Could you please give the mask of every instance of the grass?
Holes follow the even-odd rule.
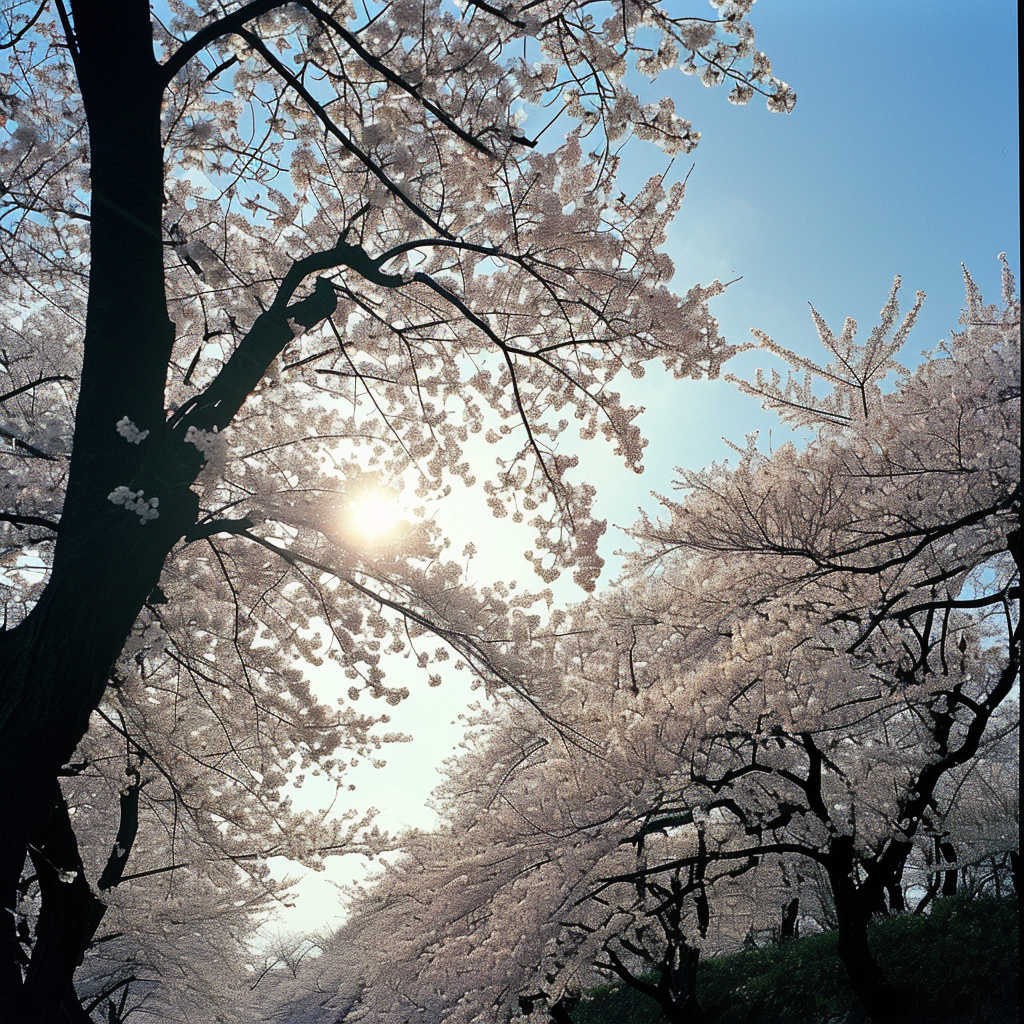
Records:
[[[908,994],[915,1011],[906,1024],[1008,1024],[1019,1020],[1019,902],[1014,898],[953,898],[937,901],[927,916],[904,915],[879,922],[871,927],[869,940],[890,981]],[[863,1024],[866,1020],[849,988],[845,972],[836,954],[836,935],[829,933],[704,961],[698,971],[698,994],[708,1024]],[[572,1013],[573,1024],[662,1024],[663,1016],[654,1002],[630,989],[614,987],[596,991]]]

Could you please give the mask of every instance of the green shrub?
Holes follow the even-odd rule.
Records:
[[[1019,1019],[1019,902],[1014,898],[951,898],[935,902],[928,916],[903,915],[876,923],[869,931],[869,943],[891,982],[908,994],[915,1011],[906,1024],[1008,1024]],[[863,1024],[864,1020],[836,952],[836,935],[829,933],[704,961],[698,970],[698,994],[709,1024]],[[572,1013],[573,1024],[662,1024],[662,1013],[652,1001],[631,989],[613,987],[596,991]]]

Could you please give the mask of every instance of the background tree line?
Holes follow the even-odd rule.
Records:
[[[912,1009],[868,946],[868,923],[879,916],[927,910],[937,895],[1019,891],[1019,306],[1012,274],[1004,262],[1002,305],[985,305],[969,275],[962,328],[911,373],[896,362],[924,297],[899,321],[896,284],[869,339],[859,344],[852,320],[837,337],[815,313],[826,358],[816,364],[762,337],[763,346],[793,363],[795,374],[735,382],[815,432],[807,447],[760,451],[753,436],[735,466],[719,465],[687,478],[684,498],[664,501],[664,518],[636,524],[639,552],[619,585],[550,622],[550,636],[533,638],[534,693],[543,693],[543,718],[521,701],[493,712],[474,750],[450,766],[440,830],[407,836],[403,855],[351,900],[352,917],[307,969],[305,1019],[313,1021],[479,1021],[548,1015],[554,1020],[602,978],[619,980],[654,999],[668,1022],[700,1021],[695,978],[700,956],[812,930],[834,930],[851,987],[872,1021],[899,1021]]]

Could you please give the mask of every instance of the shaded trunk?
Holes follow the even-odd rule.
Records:
[[[881,894],[873,891],[874,885],[861,886],[856,880],[853,841],[851,836],[841,836],[832,842],[825,864],[835,901],[838,939],[837,952],[845,968],[853,991],[874,1024],[894,1024],[904,1016],[905,998],[888,980],[870,948],[868,940],[868,926]]]
[[[794,939],[798,936],[798,931],[799,897],[794,897],[787,905],[783,913],[780,929],[780,941],[784,941]]]
[[[72,984],[72,974],[81,962],[85,947],[95,930],[91,925],[102,917],[102,905],[90,889],[70,821],[66,804],[58,782],[54,780],[48,807],[43,814],[29,853],[39,884],[41,907],[37,922],[33,954],[25,974],[24,991],[31,996],[31,1010],[40,1021],[54,1019],[61,1008],[77,1003]]]
[[[901,862],[898,871],[891,880],[886,884],[889,912],[895,914],[904,913],[908,911],[902,883],[905,862]]]
[[[675,952],[671,964],[663,968],[657,1000],[668,1024],[701,1024],[704,1018],[703,1011],[698,1001],[696,991],[697,972],[700,956],[700,950],[685,944]]]
[[[88,884],[79,872],[74,883],[46,883],[40,928],[50,913],[63,915],[38,942],[23,981],[14,918],[17,887],[32,836],[53,832],[52,817],[57,774],[83,735],[136,618],[156,584],[167,553],[195,520],[196,502],[185,474],[168,479],[163,401],[166,370],[174,335],[165,299],[162,236],[163,157],[160,133],[161,97],[146,0],[95,0],[73,4],[80,85],[88,121],[91,163],[90,277],[81,383],[67,490],[50,577],[35,607],[18,626],[0,634],[0,1020],[5,1024],[45,1024],[58,1019],[60,1003],[69,990],[87,920]],[[160,497],[159,518],[147,522],[107,498],[119,485]],[[130,444],[117,432],[116,423],[125,415],[151,435],[143,444]]]
[[[838,954],[846,970],[855,994],[874,1024],[890,1024],[900,1019],[902,1000],[899,993],[888,981],[869,947],[867,936],[867,927],[870,915],[855,908],[839,917],[838,942]]]
[[[953,865],[953,867],[944,871],[942,875],[941,896],[946,897],[955,896],[958,888],[958,878],[957,857],[955,849],[949,841],[937,841],[937,852],[944,863]]]
[[[570,1003],[564,999],[559,1001],[549,1008],[548,1013],[553,1024],[573,1024],[572,1020],[569,1014]]]

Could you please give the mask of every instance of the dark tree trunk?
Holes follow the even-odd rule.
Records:
[[[81,936],[85,880],[74,883],[75,897],[43,899],[66,916],[47,920],[48,941],[39,943],[22,983],[12,912],[30,838],[49,827],[58,770],[69,760],[103,694],[112,667],[145,600],[156,585],[167,553],[195,520],[196,505],[186,475],[168,480],[163,400],[166,372],[174,335],[165,300],[162,235],[163,163],[160,123],[162,91],[152,47],[149,6],[146,0],[92,0],[72,4],[82,96],[88,120],[92,170],[90,278],[81,384],[66,497],[49,581],[36,606],[16,628],[0,634],[0,1020],[7,1024],[40,1024],[57,1020],[63,993],[70,988],[76,957],[69,953]],[[160,497],[159,518],[146,522],[107,498],[119,485]],[[151,436],[144,444],[129,444],[115,429],[125,415]]]
[[[562,999],[549,1008],[548,1013],[553,1024],[573,1024],[569,1011],[572,1007],[574,1000]]]
[[[840,915],[838,933],[838,954],[847,972],[854,992],[873,1022],[877,1024],[889,1024],[900,1019],[900,995],[889,983],[870,949],[867,938],[867,926],[870,915],[854,909],[848,913]]]
[[[798,934],[797,922],[799,910],[799,897],[794,897],[787,905],[783,913],[780,931],[780,941],[795,939]]]
[[[670,879],[670,888],[673,898],[660,916],[667,943],[654,996],[669,1024],[701,1024],[703,1012],[696,995],[697,972],[701,950],[689,943],[683,927],[684,900],[688,892],[692,892],[699,934],[705,939],[710,923],[710,902],[704,881],[708,864],[708,857],[703,827],[698,827],[698,843],[697,860],[690,868],[689,881],[685,887],[678,873]]]
[[[907,906],[902,883],[905,861],[900,863],[899,869],[885,886],[888,900],[889,913],[898,914],[907,912]]]
[[[677,951],[672,963],[663,969],[659,992],[658,1002],[668,1024],[701,1024],[704,1018],[703,1011],[698,1001],[696,991],[697,972],[700,956],[700,950],[689,945],[685,945]]]
[[[873,886],[860,886],[855,876],[854,850],[852,836],[841,836],[832,842],[825,864],[834,897],[838,927],[838,955],[846,970],[853,991],[874,1024],[894,1024],[902,1018],[905,1000],[901,993],[888,982],[868,943],[868,926],[880,895],[872,891]]]
[[[101,917],[102,906],[91,890],[86,877],[65,801],[58,782],[54,779],[49,805],[43,813],[29,853],[39,883],[41,903],[32,957],[25,975],[24,990],[32,999],[32,1010],[41,1021],[54,1018],[60,1009],[77,1002],[72,984],[72,975],[81,962],[85,946],[95,930],[89,926]]]
[[[937,850],[943,861],[954,866],[942,873],[941,895],[945,897],[956,896],[958,883],[958,870],[956,866],[957,858],[955,849],[950,842],[944,840],[937,843]]]

